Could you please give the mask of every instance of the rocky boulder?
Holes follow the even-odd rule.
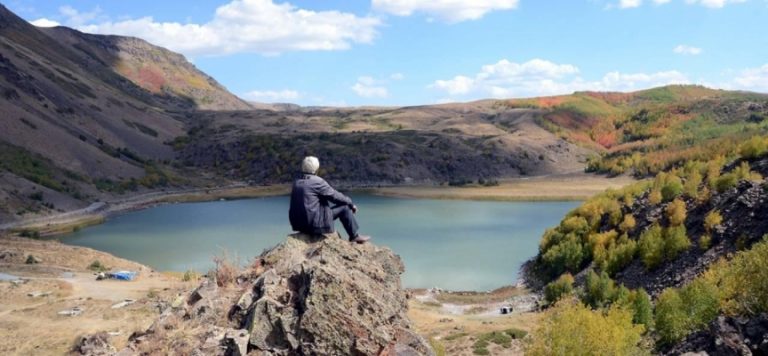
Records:
[[[427,342],[412,330],[407,315],[407,295],[399,283],[404,267],[399,257],[390,250],[372,244],[354,245],[335,234],[314,237],[297,233],[288,237],[286,241],[263,253],[231,283],[209,279],[193,292],[170,305],[161,318],[145,333],[134,335],[130,346],[120,354],[143,353],[154,345],[165,345],[179,339],[173,337],[174,330],[184,330],[184,334],[197,336],[185,338],[184,345],[171,346],[177,351],[184,350],[193,354],[262,355],[433,355]]]
[[[751,318],[720,316],[710,324],[708,329],[691,334],[665,354],[669,355],[700,354],[709,355],[768,355],[768,315],[762,314]]]

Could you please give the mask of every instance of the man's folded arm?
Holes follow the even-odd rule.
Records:
[[[345,205],[352,206],[353,204],[351,198],[339,192],[329,185],[325,180],[321,180],[318,184],[318,187],[317,187],[319,194],[330,201],[340,205]]]

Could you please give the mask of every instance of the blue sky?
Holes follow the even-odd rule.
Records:
[[[507,0],[480,0],[468,1],[434,0],[302,1],[256,0],[174,1],[11,0],[5,5],[24,18],[38,25],[62,24],[88,32],[133,35],[181,53],[236,94],[250,100],[269,102],[293,102],[305,105],[411,105],[490,98],[523,97],[571,93],[575,90],[608,90],[629,91],[673,83],[694,83],[720,88],[768,92],[768,31],[765,26],[768,10],[767,0],[575,0],[561,1]]]

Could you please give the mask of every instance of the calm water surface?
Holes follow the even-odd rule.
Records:
[[[579,202],[501,202],[388,198],[365,195],[352,195],[360,209],[358,216],[362,233],[372,235],[376,244],[389,246],[402,257],[406,266],[403,282],[406,287],[439,287],[451,290],[487,290],[515,283],[520,265],[537,252],[538,242],[545,228],[556,225],[568,211],[576,207]],[[256,199],[167,205],[118,216],[100,225],[84,229],[61,239],[65,243],[90,247],[145,264],[159,270],[185,271],[191,269],[205,273],[212,265],[212,256],[224,249],[239,256],[243,262],[284,240],[290,229],[287,219],[288,197],[269,197]],[[339,222],[336,229],[343,230]]]

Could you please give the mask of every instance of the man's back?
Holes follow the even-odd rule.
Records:
[[[333,213],[331,209],[331,203],[335,203],[341,205],[352,205],[351,199],[333,189],[325,180],[318,176],[310,174],[305,174],[294,180],[291,196],[289,212],[289,219],[293,229],[296,231],[313,234],[320,234],[333,232]]]
[[[358,224],[354,215],[357,211],[357,207],[353,204],[351,199],[335,190],[323,179],[316,175],[319,168],[319,160],[312,156],[306,156],[302,162],[301,167],[303,174],[294,181],[291,196],[289,212],[289,220],[294,231],[315,235],[334,232],[334,220],[339,219],[347,233],[351,242],[362,243],[368,241],[372,237],[358,234]]]

